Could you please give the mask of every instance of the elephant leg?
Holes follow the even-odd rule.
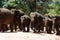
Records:
[[[44,21],[41,25],[41,31],[44,31],[44,23],[43,25]]]
[[[56,35],[59,35],[59,27],[56,27],[56,31],[57,31]]]
[[[37,27],[38,31],[39,34],[42,27],[41,26],[41,25],[38,25],[38,29]]]
[[[13,25],[10,25],[11,32],[13,32]]]
[[[19,23],[19,28],[21,32],[22,30],[21,25]]]
[[[19,23],[15,23],[15,31],[17,31],[17,24]]]
[[[6,32],[8,29],[8,28],[6,24],[4,26]]]
[[[27,32],[29,32],[30,28],[29,30],[29,25],[27,28]]]
[[[31,29],[32,29],[35,34],[36,32],[36,28],[35,27],[31,27]]]
[[[38,28],[38,33],[40,33],[40,32],[41,28],[40,30],[41,27]]]
[[[15,25],[15,31],[17,31],[17,25]]]
[[[4,32],[5,32],[4,28],[4,24],[1,24],[1,31]]]
[[[19,28],[21,32],[22,30],[21,26],[20,25]]]
[[[17,31],[17,23],[14,24],[15,28],[15,31]]]
[[[42,27],[41,30],[44,31],[44,27]]]
[[[52,26],[50,26],[49,28],[49,32],[50,34],[52,30]]]
[[[1,24],[0,26],[0,33],[1,31]]]
[[[42,25],[40,29],[42,31],[44,31],[44,27]]]
[[[26,32],[25,27],[22,28],[23,32]]]
[[[34,33],[36,33],[36,29],[33,29]]]
[[[1,33],[1,28],[0,31]]]
[[[8,29],[7,24],[6,26],[6,32]]]
[[[40,29],[39,28],[38,33],[40,33]]]
[[[49,32],[49,27],[47,25],[46,30],[48,34]]]

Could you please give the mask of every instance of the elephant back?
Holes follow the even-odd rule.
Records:
[[[13,20],[13,13],[8,9],[4,8],[0,8],[0,23],[5,24],[7,24],[8,22],[11,23],[9,22]]]

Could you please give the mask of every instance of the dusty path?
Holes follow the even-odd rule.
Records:
[[[18,32],[16,33],[0,33],[0,40],[60,40],[60,36],[56,36],[55,34],[50,34],[42,33],[38,34],[29,32],[30,33],[22,32]]]

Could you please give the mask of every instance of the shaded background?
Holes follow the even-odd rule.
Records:
[[[36,11],[44,15],[45,14],[49,14],[50,16],[59,15],[60,15],[60,0],[0,0],[0,8],[4,7],[5,8],[12,9],[13,8],[17,8],[23,10],[28,16],[30,13],[31,12]]]

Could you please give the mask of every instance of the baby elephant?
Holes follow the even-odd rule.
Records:
[[[25,15],[24,15],[22,16],[21,17],[21,26],[20,26],[23,32],[29,32],[29,28],[30,22],[31,21],[29,16]],[[26,28],[27,28],[27,29],[26,30]]]
[[[31,21],[31,28],[34,32],[38,32],[43,31],[44,24],[43,21],[43,15],[37,12],[32,12],[30,13]]]
[[[45,15],[46,26],[45,24],[47,33],[51,34],[53,24],[53,20],[52,19],[49,15]]]
[[[55,30],[56,28],[56,35],[60,35],[60,16],[54,16],[55,20],[54,27]]]

